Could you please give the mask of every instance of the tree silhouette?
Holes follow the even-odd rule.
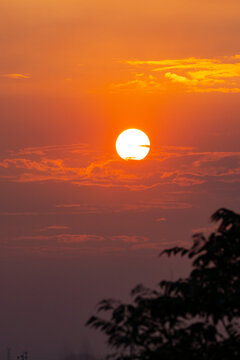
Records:
[[[191,248],[175,247],[164,251],[159,255],[177,256],[175,255],[187,256],[192,262],[192,270],[188,277],[174,281],[161,281],[157,289],[151,289],[138,285],[131,292],[132,302],[127,304],[111,299],[101,301],[98,306],[98,312],[107,312],[107,318],[93,316],[88,320],[87,325],[98,329],[107,335],[108,343],[113,351],[107,358],[119,360],[135,359],[154,360],[172,360],[185,358],[195,360],[214,359],[231,360],[240,358],[240,219],[240,215],[223,208],[212,214],[211,220],[220,223],[218,227],[207,239],[202,233],[194,234]]]

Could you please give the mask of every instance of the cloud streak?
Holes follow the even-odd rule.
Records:
[[[19,80],[26,79],[30,79],[31,77],[31,75],[29,74],[12,73],[11,73],[7,74],[4,74],[1,76],[9,79],[15,79]]]
[[[48,234],[43,235],[35,234],[34,235],[20,236],[13,238],[1,244],[1,247],[12,253],[24,255],[35,255],[44,256],[48,255],[65,256],[79,256],[87,254],[96,255],[104,255],[113,254],[123,255],[130,252],[132,254],[146,251],[152,253],[160,250],[163,246],[159,240],[159,239],[154,240],[149,238],[150,237],[135,235],[118,235],[106,236],[95,234],[56,233],[55,234]]]
[[[131,73],[134,73],[134,78],[122,83],[116,84],[112,84],[110,88],[114,91],[121,90],[143,90],[149,92],[164,92],[172,90],[191,92],[211,92],[234,93],[240,92],[240,54],[232,56],[225,56],[213,58],[198,58],[194,57],[179,59],[175,59],[157,60],[153,61],[149,60],[127,60],[122,62],[131,67]]]
[[[16,152],[12,152],[7,157],[3,157],[0,162],[0,177],[2,181],[8,181],[22,183],[39,182],[37,183],[54,182],[67,182],[82,187],[86,186],[111,187],[115,187],[126,188],[133,191],[140,191],[168,185],[173,185],[180,188],[191,188],[195,186],[200,186],[209,182],[239,182],[240,168],[240,152],[199,152],[195,149],[184,147],[163,147],[150,152],[148,160],[132,164],[126,162],[111,154],[95,152],[80,144],[76,145],[23,149]],[[164,205],[164,199],[160,204],[156,202],[156,206]],[[142,204],[144,208],[148,204]]]

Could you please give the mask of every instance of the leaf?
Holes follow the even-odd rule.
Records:
[[[160,255],[174,256],[178,255],[183,256],[187,255],[191,262],[191,270],[189,275],[174,281],[162,280],[158,289],[151,289],[139,283],[131,292],[132,300],[129,304],[111,299],[102,300],[98,305],[97,311],[109,314],[105,320],[93,315],[85,325],[98,329],[107,336],[108,343],[114,351],[110,356],[115,360],[159,360],[173,360],[180,359],[203,360],[236,360],[240,358],[240,327],[239,323],[240,315],[240,215],[222,207],[212,215],[211,220],[220,223],[217,229],[210,234],[207,239],[202,233],[193,234],[192,245],[189,249],[177,246],[170,249],[163,250]]]

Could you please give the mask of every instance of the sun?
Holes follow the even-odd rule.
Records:
[[[149,152],[150,148],[150,142],[148,137],[143,131],[136,129],[128,129],[121,133],[118,137],[116,143],[116,149],[118,154],[122,159],[127,160],[141,160],[145,158]]]

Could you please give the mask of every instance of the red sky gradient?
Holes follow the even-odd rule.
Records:
[[[13,356],[26,348],[35,360],[52,360],[64,358],[64,354],[89,351],[96,355],[104,352],[104,342],[100,335],[84,327],[85,320],[94,313],[96,303],[104,297],[127,298],[130,288],[140,282],[153,286],[162,278],[175,278],[189,270],[185,261],[158,258],[159,250],[173,245],[190,243],[192,232],[211,230],[210,215],[221,206],[240,212],[240,135],[239,112],[240,90],[240,4],[239,0],[203,1],[152,0],[148,1],[72,0],[2,0],[0,7],[0,203],[1,236],[0,241],[0,306],[2,313],[0,325],[1,357],[5,360],[7,347],[11,347]],[[137,162],[125,162],[115,152],[115,142],[118,135],[127,128],[140,128],[150,137],[151,151],[145,160]]]

